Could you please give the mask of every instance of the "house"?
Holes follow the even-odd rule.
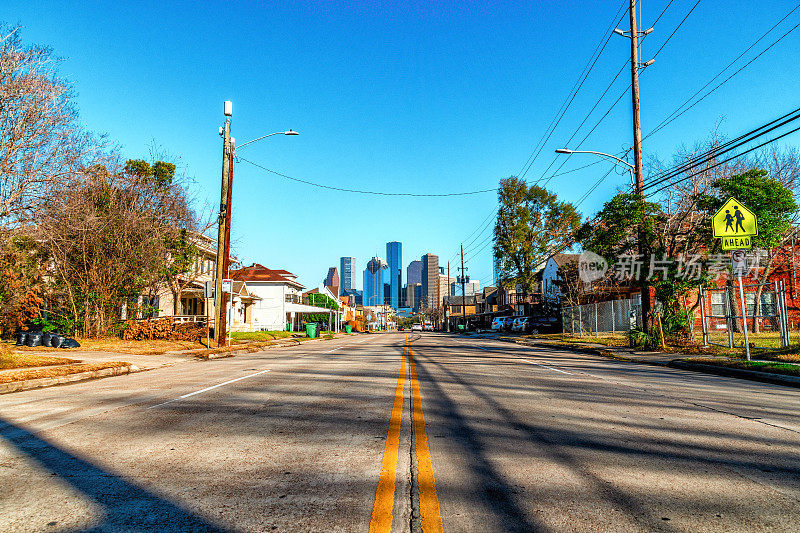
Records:
[[[303,298],[303,292],[304,286],[297,281],[297,276],[289,271],[280,269],[270,269],[260,264],[255,263],[250,266],[231,271],[231,278],[235,281],[240,281],[246,283],[247,291],[251,297],[257,297],[252,306],[252,328],[256,331],[260,330],[281,331],[287,330],[294,331],[301,330],[303,314],[329,313],[330,309],[308,305]]]
[[[194,232],[190,237],[191,243],[196,247],[197,253],[192,265],[188,271],[180,275],[170,284],[166,284],[157,291],[157,296],[151,300],[151,305],[154,309],[151,316],[172,317],[179,322],[200,322],[205,323],[207,316],[213,316],[213,298],[205,299],[204,294],[204,283],[214,279],[216,268],[216,239]]]

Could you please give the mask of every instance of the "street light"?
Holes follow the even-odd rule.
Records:
[[[635,167],[626,161],[613,155],[601,152],[588,150],[572,150],[564,148],[560,148],[555,150],[556,153],[563,154],[572,154],[577,153],[594,154],[611,160],[617,165],[621,164],[625,166],[629,172],[631,176],[632,183],[635,188],[634,169]]]
[[[223,310],[222,279],[228,275],[230,250],[231,205],[232,193],[233,167],[235,153],[235,141],[231,137],[230,117],[232,116],[232,104],[229,100],[224,105],[225,125],[218,130],[223,139],[223,159],[221,196],[216,261],[216,275],[214,295],[215,310],[214,315],[214,336],[218,347],[225,335],[223,330],[230,326],[229,324],[223,325]],[[242,144],[239,149],[262,139],[275,135],[298,135],[299,133],[290,129],[286,131],[277,132],[262,136]]]

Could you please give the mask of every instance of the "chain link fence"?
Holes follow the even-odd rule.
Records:
[[[749,344],[757,348],[780,348],[789,346],[789,331],[787,315],[785,285],[781,280],[768,283],[742,284],[741,289],[736,285],[700,290],[701,301],[702,339],[704,344],[711,344],[731,348],[744,346],[745,340],[742,308],[745,307],[744,320],[747,324]]]
[[[564,333],[576,335],[595,335],[601,333],[626,333],[630,330],[632,325],[640,329],[642,324],[641,311],[641,301],[638,296],[630,299],[623,299],[566,307],[562,307],[562,324]]]

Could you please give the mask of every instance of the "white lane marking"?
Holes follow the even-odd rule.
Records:
[[[539,366],[547,369],[566,374],[573,375],[573,373],[567,372],[551,366],[538,363],[524,359],[520,359],[523,361],[527,363]]]
[[[344,347],[345,346],[341,346],[336,348],[335,348],[331,350],[324,352],[323,353],[323,354],[327,354],[335,351],[340,349]]]
[[[180,396],[179,397],[147,408],[150,409],[161,406],[202,393],[215,389],[219,387],[252,377],[260,375],[268,372],[271,370],[264,370],[259,372],[245,376],[237,378],[215,385],[190,393]]]

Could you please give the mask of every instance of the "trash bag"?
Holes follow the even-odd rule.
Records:
[[[50,344],[50,346],[54,348],[59,348],[64,340],[64,339],[65,338],[60,335],[55,333],[51,335]]]
[[[22,346],[26,344],[28,333],[26,332],[21,331],[16,334],[16,341],[15,345],[18,346]]]
[[[45,332],[43,333],[42,334],[41,341],[41,345],[45,347],[51,347],[51,342],[52,334],[49,332]]]
[[[38,347],[42,345],[42,331],[37,331],[35,332],[29,332],[27,336],[26,345],[29,347]]]
[[[64,349],[72,348],[76,348],[80,347],[80,345],[75,339],[69,338],[64,338],[60,345],[60,348],[66,348]]]

